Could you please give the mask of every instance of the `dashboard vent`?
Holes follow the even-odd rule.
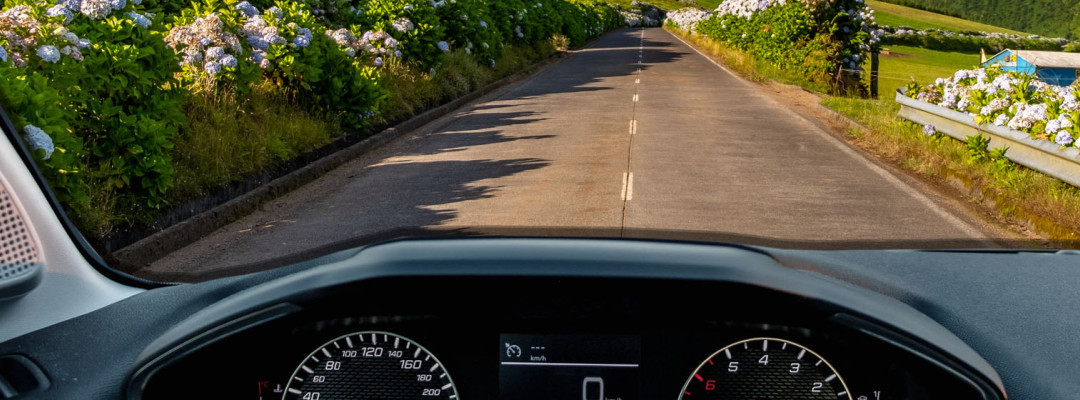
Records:
[[[2,175],[0,175],[0,299],[19,296],[25,293],[28,281],[37,281],[33,278],[41,267],[44,260],[35,234],[25,217],[21,206]]]
[[[19,355],[0,356],[0,399],[10,399],[29,394],[43,391],[49,387],[49,382],[42,370],[34,363],[26,357]]]

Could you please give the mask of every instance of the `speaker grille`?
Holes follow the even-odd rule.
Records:
[[[31,272],[35,263],[43,262],[34,234],[24,219],[21,209],[3,179],[0,179],[0,282],[18,277]]]

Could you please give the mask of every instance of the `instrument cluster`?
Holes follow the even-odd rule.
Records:
[[[165,362],[150,376],[141,394],[142,399],[209,398],[308,400],[368,399],[495,400],[626,400],[817,399],[870,400],[934,399],[998,399],[983,381],[938,349],[893,331],[874,316],[854,315],[839,307],[810,298],[750,285],[686,280],[511,277],[395,277],[367,281],[307,296],[286,314],[224,332],[218,338]]]

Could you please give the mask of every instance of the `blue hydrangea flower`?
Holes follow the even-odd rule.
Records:
[[[239,10],[246,17],[250,18],[259,15],[259,10],[247,1],[242,1],[235,6],[234,9]]]
[[[437,45],[438,49],[444,52],[448,52],[450,49],[448,43],[445,41],[441,41],[437,43]]]
[[[3,48],[3,46],[0,46],[0,61],[7,62],[9,58],[6,49]]]
[[[136,25],[143,28],[147,28],[151,25],[151,21],[143,15],[136,12],[130,12],[128,15]]]
[[[70,11],[75,12],[80,11],[82,3],[82,0],[60,0],[56,3],[64,6]]]
[[[377,67],[381,67],[384,63],[382,57],[376,57],[374,61],[375,66]]]
[[[44,61],[51,63],[55,63],[59,61],[61,55],[59,51],[55,46],[49,45],[42,45],[37,50],[37,55]]]
[[[216,47],[211,47],[206,50],[205,55],[207,60],[216,60],[221,58],[225,56],[225,52],[222,47],[214,46]]]
[[[253,47],[260,50],[267,50],[269,47],[269,43],[259,37],[255,36],[249,36],[247,39],[248,43]]]
[[[209,61],[204,64],[204,70],[211,75],[215,75],[221,71],[221,65],[217,62],[213,61]]]
[[[46,11],[47,16],[54,17],[63,16],[65,25],[71,22],[73,18],[73,13],[65,5],[61,4],[57,4]]]
[[[923,129],[923,133],[928,136],[932,136],[937,133],[936,128],[931,124],[926,124]]]
[[[114,10],[119,10],[125,7],[127,3],[127,0],[109,0],[110,7]]]
[[[220,64],[225,67],[232,68],[237,67],[238,63],[237,59],[231,55],[226,55],[220,59]]]
[[[55,147],[51,137],[38,127],[31,125],[26,125],[24,128],[25,138],[27,142],[33,150],[42,150],[45,152],[44,159],[49,159],[54,151]]]

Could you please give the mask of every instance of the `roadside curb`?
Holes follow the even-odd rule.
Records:
[[[449,114],[467,104],[506,86],[528,78],[540,70],[569,56],[574,50],[558,52],[547,59],[528,66],[524,70],[498,80],[445,104],[433,108],[338,151],[325,156],[215,207],[155,233],[111,253],[110,266],[127,273],[132,273],[170,253],[180,249],[217,230],[255,211],[266,202],[281,196],[317,179],[326,173],[360,156],[378,148],[406,134]]]

